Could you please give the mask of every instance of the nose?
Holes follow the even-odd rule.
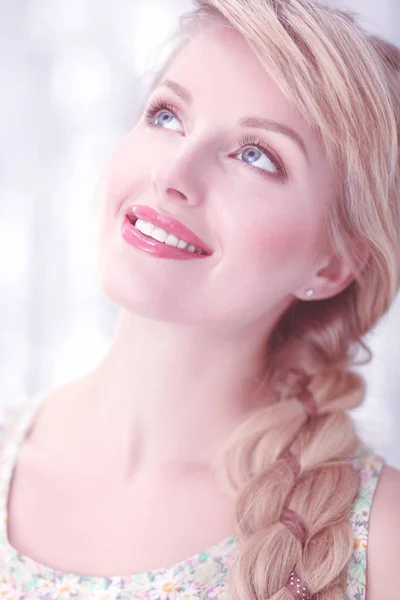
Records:
[[[153,168],[151,178],[152,183],[155,189],[159,193],[164,193],[170,196],[175,197],[179,199],[187,199],[187,196],[180,190],[175,187],[168,187],[169,179],[169,175],[165,172],[161,172],[161,169],[156,170],[156,168]]]
[[[195,178],[191,176],[189,169],[182,166],[178,160],[174,163],[170,163],[153,168],[151,172],[151,182],[156,194],[164,200],[181,200],[190,205],[197,205],[201,199],[199,186],[196,185]]]

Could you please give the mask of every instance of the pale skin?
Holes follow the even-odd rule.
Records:
[[[215,543],[232,532],[232,505],[215,482],[211,466],[215,453],[231,432],[264,397],[257,397],[257,383],[266,340],[278,318],[297,297],[305,301],[305,290],[313,288],[315,301],[338,294],[353,280],[352,272],[324,245],[323,222],[338,190],[338,175],[329,168],[318,136],[280,91],[238,33],[219,27],[203,30],[174,60],[163,78],[181,84],[193,96],[191,105],[165,84],[154,90],[146,106],[159,98],[176,107],[169,119],[159,111],[151,120],[159,125],[151,127],[143,115],[117,148],[104,178],[99,239],[100,276],[105,293],[123,310],[112,345],[99,366],[81,379],[53,392],[21,451],[10,502],[9,540],[21,551],[53,567],[77,573],[103,576],[151,569],[180,560]],[[198,261],[177,261],[150,256],[126,244],[118,230],[127,206],[142,203],[183,222],[214,249],[213,256]],[[371,525],[368,600],[389,600],[390,576],[386,566],[400,554],[399,537],[391,534],[400,527],[399,509],[394,510],[394,496],[400,497],[400,472],[386,466],[374,504]],[[305,150],[287,135],[270,130],[238,127],[239,118],[252,115],[268,118],[294,130],[303,141]],[[257,150],[254,143],[239,144],[244,133],[262,142],[269,151]],[[109,543],[118,549],[112,558],[101,548]],[[24,490],[35,489],[26,507]],[[71,514],[71,522],[60,522],[59,514]],[[76,504],[70,486],[81,491]],[[126,532],[135,531],[135,547]],[[394,514],[385,526],[388,510]],[[255,152],[246,158],[245,149]]]

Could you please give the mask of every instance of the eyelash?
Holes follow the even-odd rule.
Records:
[[[240,146],[246,146],[248,145],[256,148],[266,155],[275,167],[277,173],[272,173],[254,166],[249,163],[243,163],[245,164],[262,176],[286,178],[286,172],[280,160],[276,155],[272,153],[270,149],[260,140],[251,136],[245,135],[240,138],[239,143]],[[160,99],[152,103],[145,109],[144,114],[147,124],[153,127],[158,127],[150,122],[151,120],[159,110],[166,110],[172,113],[177,119],[178,117],[181,121],[179,109],[175,106]]]

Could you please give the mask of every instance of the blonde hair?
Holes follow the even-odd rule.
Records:
[[[359,477],[351,463],[361,444],[347,410],[359,406],[365,397],[365,379],[350,366],[368,363],[373,356],[363,338],[389,309],[398,291],[400,278],[400,175],[399,152],[400,108],[400,51],[394,46],[366,32],[356,23],[354,15],[319,5],[310,0],[197,0],[195,7],[180,17],[179,38],[182,42],[155,78],[153,88],[157,85],[174,56],[201,26],[216,23],[231,27],[242,34],[286,97],[293,101],[321,137],[329,163],[336,168],[342,184],[340,193],[332,207],[326,225],[326,233],[334,251],[351,267],[355,278],[345,290],[331,298],[313,302],[295,300],[279,321],[266,344],[265,380],[270,398],[265,407],[256,411],[234,431],[225,448],[220,463],[223,479],[236,501],[235,534],[239,544],[239,554],[229,573],[229,595],[230,599],[291,600],[292,596],[286,587],[291,571],[295,570],[316,599],[346,599],[346,573],[353,546],[353,537],[348,515],[358,491]],[[304,546],[280,520],[284,508],[297,512],[306,524],[308,535]],[[318,416],[310,421],[299,398],[306,385],[317,402]],[[300,473],[296,476],[284,457],[288,449],[300,462]],[[356,362],[356,354],[362,348],[368,353],[364,362]]]

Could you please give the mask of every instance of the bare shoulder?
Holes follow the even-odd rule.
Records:
[[[389,466],[385,465],[382,470],[371,507],[367,551],[367,577],[366,600],[393,600],[394,593],[398,585],[398,572],[400,561],[400,470]]]

